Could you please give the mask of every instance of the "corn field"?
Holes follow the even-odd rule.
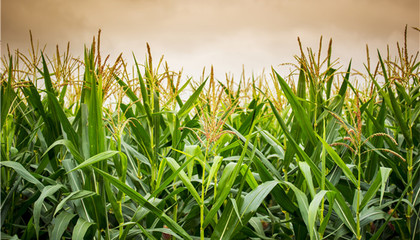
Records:
[[[381,52],[367,53],[365,69],[353,70],[350,62],[343,65],[333,58],[331,41],[323,48],[322,37],[318,49],[305,48],[298,42],[301,50],[290,74],[282,77],[274,67],[266,76],[214,79],[213,68],[199,79],[184,78],[181,71],[172,71],[164,61],[153,59],[148,44],[146,57],[140,62],[133,54],[134,66],[129,66],[121,56],[112,62],[100,53],[100,34],[85,51],[83,59],[73,58],[68,48],[49,57],[31,40],[31,50],[26,54],[16,51],[2,57],[1,89],[1,239],[263,239],[420,239],[420,154],[420,63],[417,53],[409,53],[405,41],[397,46],[397,56]]]

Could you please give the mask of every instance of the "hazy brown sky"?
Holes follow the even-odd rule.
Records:
[[[341,65],[347,65],[349,59],[353,58],[354,66],[361,67],[365,59],[365,44],[369,44],[372,54],[377,49],[384,52],[388,43],[393,50],[397,41],[402,42],[405,24],[409,26],[409,47],[413,52],[419,50],[419,34],[410,27],[420,27],[419,0],[294,0],[206,0],[52,0],[1,0],[1,33],[2,55],[7,44],[13,49],[27,50],[29,46],[29,29],[33,32],[34,39],[38,39],[41,45],[47,44],[47,49],[54,49],[57,43],[63,50],[69,40],[74,56],[81,56],[85,44],[89,44],[99,28],[102,29],[102,53],[110,53],[114,58],[122,51],[126,59],[131,60],[132,51],[140,61],[144,61],[146,41],[151,45],[153,57],[157,60],[163,53],[171,69],[177,70],[184,66],[184,73],[198,77],[204,66],[208,68],[212,63],[218,76],[223,76],[225,72],[230,72],[238,76],[244,63],[247,74],[260,73],[263,68],[277,67],[281,63],[294,61],[293,55],[299,54],[297,40],[298,35],[305,47],[318,47],[320,35],[324,37],[325,47],[329,38],[333,38],[333,56],[341,59]]]

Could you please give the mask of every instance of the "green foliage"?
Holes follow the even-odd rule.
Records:
[[[415,55],[409,57],[406,47],[398,48],[398,58],[379,55],[375,70],[368,61],[361,85],[350,65],[342,73],[337,62],[331,60],[331,41],[325,59],[321,58],[322,38],[318,53],[302,50],[296,66],[297,74],[284,78],[273,68],[271,77],[263,76],[237,82],[232,79],[215,80],[212,68],[209,76],[198,81],[183,79],[181,73],[171,72],[166,64],[153,62],[149,46],[143,66],[134,57],[134,76],[129,75],[129,69],[121,56],[111,65],[102,62],[98,44],[94,41],[81,62],[70,57],[68,53],[50,58],[33,50],[29,58],[20,53],[3,59],[5,68],[1,76],[1,236],[7,239],[281,239],[418,239],[420,235],[420,159],[419,155],[420,133],[420,64]]]

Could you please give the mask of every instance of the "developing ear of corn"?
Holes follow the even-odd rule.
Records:
[[[148,44],[146,58],[129,66],[121,55],[113,63],[100,52],[100,31],[82,60],[71,57],[69,47],[62,53],[57,46],[55,55],[47,56],[32,43],[29,55],[17,51],[2,58],[1,97],[1,237],[8,239],[249,239],[420,239],[419,119],[420,105],[418,52],[409,54],[406,43],[407,28],[403,45],[397,44],[398,56],[378,52],[378,62],[374,64],[368,46],[366,69],[352,69],[351,64],[334,60],[331,39],[324,54],[322,38],[318,50],[307,49],[298,41],[301,51],[290,75],[282,77],[274,67],[270,74],[248,78],[243,74],[238,80],[228,75],[225,80],[214,78],[214,68],[200,79],[184,78],[181,71],[172,71],[162,59],[156,61]]]

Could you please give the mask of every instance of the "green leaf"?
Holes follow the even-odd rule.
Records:
[[[154,197],[155,197],[169,185],[173,180],[174,179],[179,176],[180,172],[184,170],[183,169],[195,158],[190,158],[190,159],[186,161],[175,171],[168,177],[165,180],[159,187],[159,188],[154,191],[151,196]]]
[[[201,198],[200,196],[183,170],[181,170],[178,176],[187,188],[188,190],[192,195],[198,204],[201,204]],[[167,162],[170,167],[174,172],[178,170],[180,167],[178,163],[172,158],[168,157],[167,160]]]
[[[420,103],[419,101],[413,112],[412,111],[412,115],[411,118],[409,122],[409,126],[413,126],[417,118],[419,117],[420,113],[420,104],[418,103]]]
[[[50,150],[59,145],[64,145],[70,152],[73,156],[76,161],[80,164],[84,162],[84,158],[79,152],[76,148],[71,141],[64,139],[63,139],[55,141],[52,145],[51,144],[45,152],[42,157],[44,157]]]
[[[133,53],[133,56],[139,80],[140,85],[141,93],[142,98],[145,111],[148,116],[149,119],[151,120],[149,104],[149,94],[143,79],[140,71],[138,65],[137,61]],[[134,100],[137,101],[137,100],[138,99]],[[133,99],[135,99],[134,97]]]
[[[194,92],[181,108],[178,112],[177,115],[180,121],[185,117],[194,106],[201,93],[201,92],[205,85],[207,81],[207,78]]]
[[[79,218],[73,230],[72,238],[73,240],[77,240],[84,239],[87,232],[89,228],[95,224],[91,222],[88,222],[82,218]]]
[[[392,171],[392,169],[383,167],[380,167],[381,181],[381,190],[380,203],[382,203],[382,201],[385,189],[386,182],[387,182],[390,175]]]
[[[305,178],[309,188],[311,196],[314,197],[315,195],[315,189],[313,184],[311,170],[309,166],[306,162],[299,162],[299,167],[303,174]]]
[[[115,217],[119,224],[125,223],[124,222],[124,218],[123,216],[121,204],[118,203],[117,199],[114,194],[109,183],[110,182],[105,181],[104,186],[107,198],[108,198],[109,203],[110,203]]]
[[[62,211],[54,220],[54,226],[50,237],[52,238],[50,239],[60,239],[67,228],[69,223],[76,215],[77,214],[72,214],[65,211]]]
[[[316,194],[313,198],[309,206],[308,211],[308,221],[307,219],[308,227],[308,231],[310,234],[310,238],[313,239],[319,239],[319,236],[317,231],[315,227],[316,219],[317,213],[318,215],[319,207],[320,203],[324,200],[324,196],[329,192],[325,190],[322,190]]]
[[[47,91],[48,98],[49,98],[54,108],[54,111],[57,116],[57,118],[62,126],[62,130],[66,133],[68,139],[76,146],[78,146],[79,141],[78,136],[74,129],[73,128],[64,112],[62,107],[58,102],[58,101],[53,93]]]
[[[1,160],[0,165],[12,168],[24,179],[33,184],[40,190],[42,191],[44,189],[44,185],[31,174],[30,175],[29,171],[24,168],[21,164],[17,162],[7,161],[2,161]]]
[[[216,156],[213,158],[213,162],[211,167],[210,172],[207,178],[206,191],[207,191],[209,186],[212,181],[213,178],[217,173],[221,165],[223,159],[224,158],[220,156]]]
[[[109,150],[104,152],[99,153],[92,157],[86,160],[75,168],[68,172],[69,173],[74,171],[85,167],[101,161],[106,160],[110,158],[115,155],[121,153],[118,151]]]
[[[61,210],[65,203],[69,200],[84,199],[82,198],[90,197],[97,194],[95,192],[84,190],[80,190],[78,191],[72,192],[60,202],[57,206],[53,215],[55,215]]]
[[[143,106],[140,102],[140,101],[136,95],[126,83],[117,76],[115,74],[114,76],[120,86],[123,87],[125,93],[128,98],[134,103],[141,113],[145,114],[145,111]]]
[[[277,72],[273,70],[277,79],[280,84],[285,95],[293,110],[294,116],[295,114],[295,119],[299,122],[305,135],[307,135],[309,139],[313,145],[316,145],[316,136],[310,120],[307,113],[304,110],[302,106],[299,102],[299,101],[287,83]]]
[[[245,178],[246,181],[251,188],[253,190],[258,187],[258,184],[256,180],[248,166],[245,164],[243,164],[241,168],[241,173]]]
[[[360,212],[360,224],[361,228],[362,228],[370,223],[372,223],[378,220],[384,219],[388,216],[387,213],[383,211],[384,210],[377,208],[373,207],[371,208],[367,208]]]
[[[188,175],[189,180],[191,180],[193,172],[194,164],[195,161],[193,160],[198,160],[202,163],[204,160],[204,156],[201,150],[200,146],[196,145],[189,145],[184,147],[184,152],[186,156],[186,160],[187,162],[190,158],[194,158],[193,159],[187,167]]]
[[[230,199],[234,212],[235,210],[236,216],[239,220],[240,224],[243,225],[240,212],[235,199],[233,198],[229,198],[229,201]]]
[[[163,158],[160,163],[159,166],[158,170],[158,174],[156,182],[156,187],[159,188],[161,183],[162,178],[164,174],[164,172],[166,165],[166,160],[167,162],[166,158]]]
[[[300,212],[302,216],[303,220],[307,226],[309,226],[308,221],[308,217],[309,207],[308,200],[305,194],[299,189],[296,186],[289,182],[284,182],[284,184],[288,186],[292,189],[295,194],[299,207]]]
[[[264,182],[256,188],[246,195],[244,199],[240,209],[242,220],[244,224],[248,222],[250,218],[254,215],[261,204],[266,197],[279,182],[280,181],[274,180],[272,181]]]
[[[41,194],[40,196],[34,204],[33,214],[34,218],[34,225],[37,237],[38,239],[39,235],[40,225],[40,221],[42,206],[46,197],[50,197],[61,188],[65,186],[61,185],[57,184],[59,185],[51,185],[47,186],[43,189]]]
[[[7,74],[7,81],[2,81],[1,84],[1,94],[0,98],[1,102],[0,101],[1,109],[1,117],[0,121],[1,121],[0,126],[3,130],[3,126],[6,121],[6,118],[9,113],[9,110],[13,101],[14,101],[14,97],[17,97],[15,91],[14,93],[12,85],[13,77],[14,75],[12,74],[13,68],[13,60],[12,56],[10,56],[9,61],[9,66]]]
[[[248,143],[249,151],[255,149],[255,154],[259,157],[253,159],[253,164],[256,164],[257,171],[261,178],[262,182],[271,181],[275,179],[283,180],[279,172],[265,156],[258,149],[254,147],[252,143]],[[297,208],[294,204],[289,198],[284,190],[281,186],[277,185],[274,189],[272,193],[275,199],[280,206],[290,213],[294,213],[297,209]],[[246,138],[239,132],[231,126],[227,125],[232,132],[241,139],[242,142],[246,142]],[[218,184],[221,185],[221,183]],[[222,177],[223,179],[223,174]]]
[[[324,139],[318,135],[318,138],[322,143],[324,147],[337,165],[341,168],[346,176],[354,185],[355,186],[357,186],[357,180],[356,178],[351,171],[344,162],[341,158],[328,143],[326,143]]]
[[[381,187],[381,191],[380,202],[382,202],[383,196],[385,190],[385,186],[386,182],[387,181],[392,170],[393,169],[382,167],[380,167],[380,171],[377,174],[374,180],[368,190],[364,196],[360,205],[360,208],[362,211],[367,204],[376,194],[380,187]]]

